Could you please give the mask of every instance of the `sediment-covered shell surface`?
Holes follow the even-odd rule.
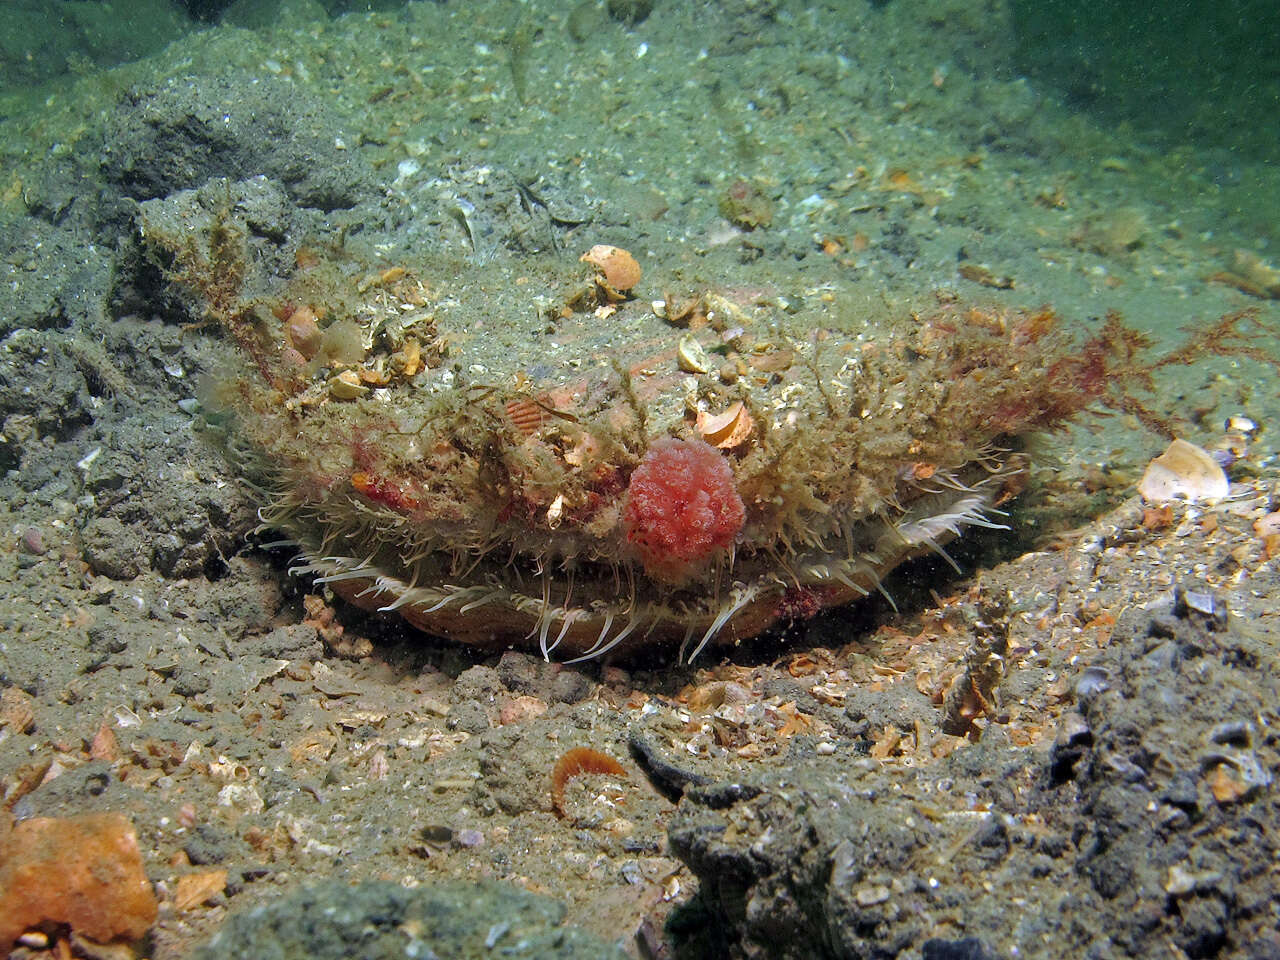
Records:
[[[877,590],[886,571],[972,526],[999,523],[998,506],[1022,487],[1021,436],[1059,425],[1098,397],[1106,379],[1109,341],[1101,336],[1086,350],[1070,345],[1052,311],[990,310],[944,302],[927,314],[852,320],[829,298],[793,313],[768,296],[689,290],[678,318],[641,300],[618,301],[584,288],[573,257],[541,263],[522,302],[491,296],[508,279],[495,264],[452,276],[428,263],[355,272],[348,266],[314,267],[271,298],[251,298],[236,290],[234,223],[210,222],[206,251],[172,240],[178,280],[201,295],[242,358],[206,394],[207,417],[262,498],[262,520],[298,545],[298,567],[362,608],[393,610],[425,631],[480,645],[530,645],[549,657],[590,657],[666,640],[692,658],[711,641],[732,641],[756,634],[784,616],[807,615]],[[741,410],[740,438],[724,449],[703,440],[708,417]],[[693,336],[713,362],[705,374],[682,369],[677,352]],[[488,311],[482,322],[456,305],[483,297]]]

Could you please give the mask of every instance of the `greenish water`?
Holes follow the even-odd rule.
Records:
[[[582,210],[602,203],[661,259],[698,252],[705,280],[798,287],[848,284],[868,299],[909,297],[956,282],[956,264],[973,262],[1012,282],[1010,300],[1051,302],[1067,315],[1094,316],[1119,308],[1133,324],[1170,340],[1185,323],[1247,306],[1271,312],[1267,290],[1279,263],[1280,13],[1262,0],[1165,4],[950,0],[802,3],[785,0],[644,0],[414,2],[319,0],[130,0],[47,3],[13,0],[0,8],[0,194],[7,217],[31,213],[31,184],[66,178],[63,192],[88,191],[116,113],[135,91],[174,81],[192,88],[273,78],[331,108],[347,129],[342,144],[368,161],[391,193],[388,206],[408,210],[445,168],[500,169],[528,182],[550,176]],[[725,196],[736,182],[760,193],[771,207],[771,222],[743,241],[726,233]],[[723,266],[725,240],[742,248]],[[980,282],[960,291],[991,296]],[[503,254],[533,249],[513,241]],[[409,245],[403,233],[382,242]]]
[[[1072,107],[1170,142],[1193,139],[1209,150],[1246,151],[1275,162],[1280,98],[1280,8],[1269,0],[1150,3],[1132,0],[1083,5],[1072,0],[1009,0],[1012,34],[1008,39],[1016,69],[1058,93]],[[0,14],[0,89],[51,81],[65,74],[137,60],[192,31],[219,24],[261,29],[297,13],[319,19],[376,11],[392,14],[404,6],[403,0],[310,0],[305,5],[283,0],[63,0],[8,0]],[[954,3],[915,3],[927,24],[931,7],[943,11]],[[772,6],[797,12],[804,5],[792,4],[746,4],[743,8]],[[866,3],[877,10],[908,3]]]

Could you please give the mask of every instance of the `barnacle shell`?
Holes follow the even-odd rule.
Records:
[[[1221,466],[1207,451],[1184,440],[1174,439],[1164,453],[1151,461],[1138,485],[1138,493],[1149,503],[1163,503],[1178,499],[1194,502],[1221,500],[1229,494],[1229,481]]]
[[[698,413],[696,423],[697,430],[706,442],[721,449],[730,449],[738,446],[747,440],[754,425],[754,421],[741,401],[737,401],[720,414],[712,415],[702,411]]]
[[[580,257],[580,261],[592,264],[597,270],[600,281],[612,299],[621,299],[639,282],[642,272],[640,266],[631,253],[619,247],[605,244],[597,244]]]

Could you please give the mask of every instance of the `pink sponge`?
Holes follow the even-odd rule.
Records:
[[[653,443],[631,476],[623,507],[623,528],[649,576],[671,583],[681,583],[700,571],[714,554],[731,546],[744,525],[745,507],[735,487],[733,472],[724,457],[703,441],[664,439]]]

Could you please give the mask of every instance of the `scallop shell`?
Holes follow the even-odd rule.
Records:
[[[1151,461],[1138,485],[1138,493],[1149,503],[1158,504],[1176,500],[1200,502],[1221,500],[1229,494],[1229,481],[1223,469],[1215,459],[1204,449],[1181,439],[1174,439],[1164,453]]]
[[[516,428],[526,436],[532,436],[538,431],[546,418],[545,412],[539,404],[530,399],[522,398],[509,401],[505,404],[506,414]]]

